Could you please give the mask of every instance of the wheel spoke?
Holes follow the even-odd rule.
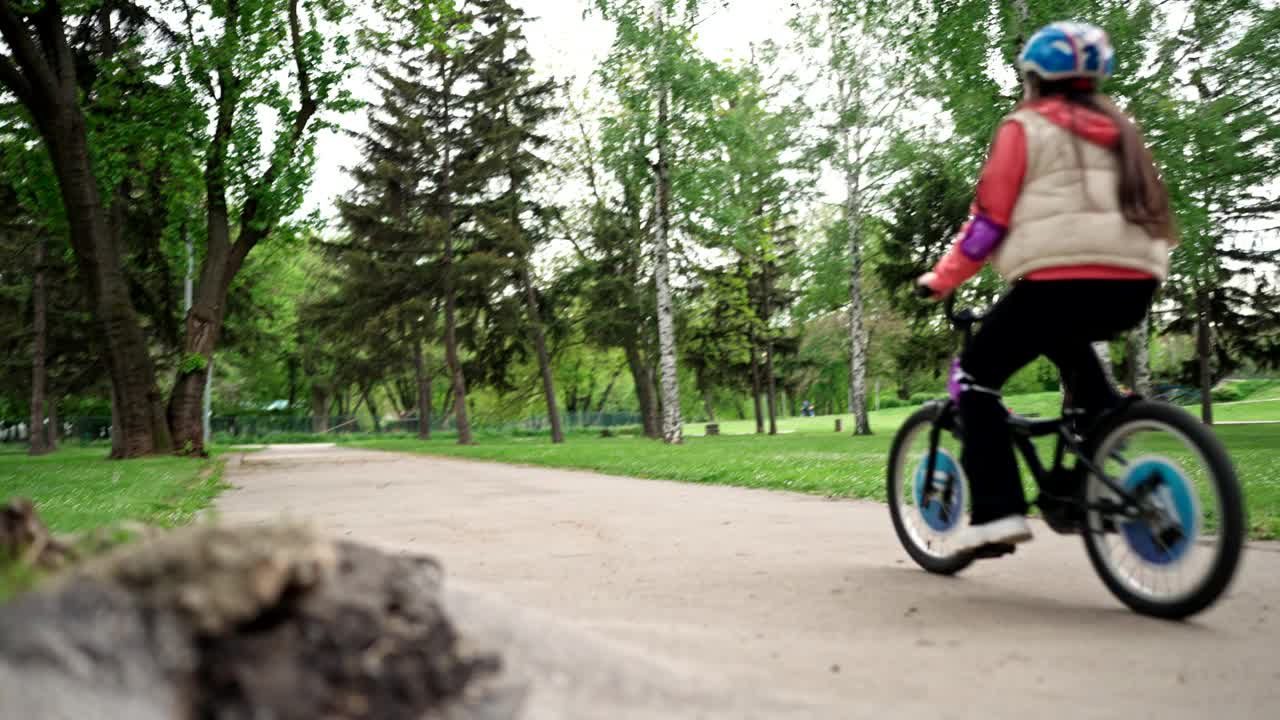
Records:
[[[1152,491],[1156,512],[1146,506],[1140,516],[1118,524],[1116,534],[1091,532],[1084,538],[1094,551],[1099,572],[1108,573],[1121,590],[1154,604],[1176,605],[1202,587],[1223,548],[1221,533],[1210,535],[1203,533],[1222,523],[1218,483],[1203,451],[1190,436],[1165,422],[1144,416],[1117,427],[1095,447],[1099,468],[1130,489],[1137,486],[1137,477],[1154,478],[1162,485]],[[1085,498],[1091,505],[1115,496],[1096,476],[1088,477]],[[1088,530],[1099,530],[1106,518],[1099,510],[1088,510]],[[1166,526],[1179,528],[1182,536],[1170,542],[1164,531]],[[1120,451],[1122,444],[1127,450],[1124,456]]]

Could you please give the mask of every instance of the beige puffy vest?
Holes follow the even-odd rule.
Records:
[[[1144,228],[1126,221],[1119,206],[1119,160],[1110,150],[1075,136],[1033,110],[1023,109],[1009,116],[1022,124],[1027,141],[1027,163],[1022,188],[1009,225],[1009,233],[993,257],[994,268],[1010,283],[1036,270],[1074,265],[1104,265],[1144,271],[1162,280],[1168,275],[1169,247],[1165,240],[1150,237]]]

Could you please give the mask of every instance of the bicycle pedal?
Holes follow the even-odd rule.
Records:
[[[993,559],[1012,554],[1016,552],[1016,546],[1012,544],[1002,543],[990,543],[979,547],[974,550],[974,557],[978,559]]]

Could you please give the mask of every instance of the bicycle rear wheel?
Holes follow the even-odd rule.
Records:
[[[942,429],[935,455],[933,480],[925,481],[928,459],[931,451],[930,434],[936,421],[946,421],[940,417],[943,405],[927,405],[909,417],[898,431],[890,451],[887,484],[889,508],[895,531],[904,548],[916,563],[929,572],[946,575],[954,574],[968,567],[975,559],[972,552],[957,552],[951,542],[955,531],[968,524],[969,489],[959,462],[961,445],[946,428]]]
[[[1181,619],[1202,611],[1218,599],[1230,583],[1238,565],[1245,534],[1245,510],[1236,474],[1225,448],[1208,428],[1179,408],[1159,402],[1141,401],[1133,404],[1105,423],[1091,440],[1089,457],[1105,474],[1141,500],[1138,514],[1105,513],[1094,507],[1086,512],[1083,537],[1092,565],[1110,591],[1136,612],[1162,618]],[[1117,494],[1092,473],[1086,482],[1085,498],[1092,505],[1120,500]]]

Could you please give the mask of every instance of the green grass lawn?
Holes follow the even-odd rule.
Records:
[[[1213,413],[1215,422],[1249,421],[1280,421],[1280,398],[1274,399],[1248,400],[1232,403],[1221,403],[1213,405]],[[1186,408],[1198,416],[1198,407]]]
[[[207,506],[221,487],[218,461],[162,456],[124,462],[106,460],[107,447],[67,447],[47,456],[29,457],[23,448],[0,449],[0,500],[19,496],[32,498],[43,518],[55,532],[81,531],[124,520],[135,520],[155,525],[174,526],[188,523],[199,510]]]
[[[834,433],[834,420],[841,419],[845,428],[852,431],[854,417],[850,414],[812,417],[791,417],[778,419],[779,433]],[[1039,415],[1046,418],[1057,415],[1061,408],[1061,395],[1054,391],[1009,397],[1007,402],[1016,412],[1026,415]],[[887,409],[870,413],[870,422],[873,432],[892,434],[907,417],[918,409],[918,404],[908,407]],[[721,433],[731,435],[753,435],[755,428],[754,419],[740,420],[719,421]],[[705,423],[689,423],[685,428],[688,435],[703,435]]]
[[[795,418],[780,423],[781,429],[793,431],[776,436],[732,435],[717,437],[689,437],[684,445],[670,446],[634,436],[604,438],[582,434],[574,435],[563,445],[551,445],[545,437],[480,437],[478,445],[461,447],[448,437],[425,442],[407,437],[354,440],[349,446],[500,461],[512,463],[591,470],[611,474],[657,479],[777,489],[833,496],[886,500],[885,477],[888,448],[898,424],[913,409],[893,409],[872,415],[873,437],[858,437],[832,431],[832,418]],[[1259,538],[1280,538],[1280,425],[1264,426],[1223,426],[1216,430],[1230,449],[1246,491],[1252,536]],[[1044,406],[1048,399],[1030,396],[1010,403],[1021,411],[1054,414]]]
[[[39,457],[27,456],[25,447],[0,447],[0,502],[16,497],[27,497],[34,501],[41,516],[55,533],[83,531],[130,520],[167,527],[185,524],[210,503],[223,486],[220,475],[222,464],[217,458],[205,460],[165,456],[126,461],[106,460],[109,449],[103,446],[64,448],[53,454]],[[0,601],[33,583],[38,579],[28,570],[0,562]]]

